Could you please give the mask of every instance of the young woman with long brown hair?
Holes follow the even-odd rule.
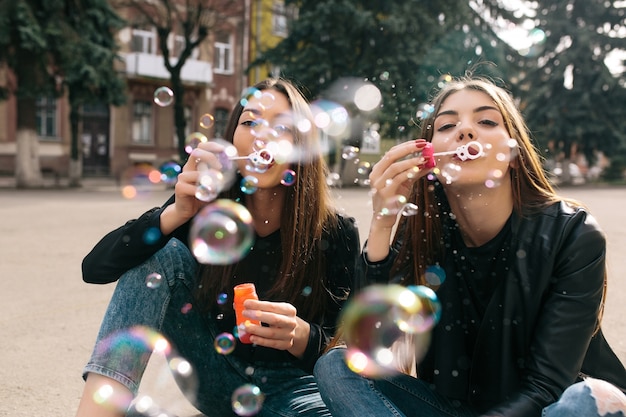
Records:
[[[360,264],[367,284],[427,285],[436,291],[442,316],[430,334],[430,344],[412,372],[362,376],[348,367],[346,349],[332,349],[316,363],[315,373],[322,396],[334,416],[504,416],[508,417],[571,416],[623,416],[626,412],[626,371],[603,337],[600,327],[606,284],[606,238],[597,223],[583,205],[560,197],[548,182],[521,115],[509,93],[487,80],[467,78],[447,83],[432,100],[432,112],[423,122],[421,139],[396,145],[374,166],[370,176],[374,214]],[[392,208],[399,200],[413,204],[414,215],[400,216]],[[433,161],[424,157],[432,145]],[[439,270],[435,280],[429,280],[431,270]]]
[[[88,283],[118,283],[102,324],[94,352],[84,371],[86,385],[77,416],[124,415],[138,388],[150,351],[139,343],[126,343],[127,348],[111,349],[110,341],[119,334],[140,326],[162,335],[181,358],[189,363],[197,380],[190,394],[193,404],[206,415],[233,415],[231,396],[241,386],[252,384],[264,398],[260,409],[243,411],[263,416],[330,415],[319,395],[312,373],[313,365],[334,333],[336,318],[351,288],[360,245],[354,219],[341,216],[335,209],[326,180],[327,171],[308,105],[298,89],[285,80],[271,79],[253,86],[254,93],[236,104],[224,135],[237,151],[225,160],[225,144],[218,141],[201,142],[192,152],[177,180],[174,195],[161,207],[152,209],[105,236],[83,260],[83,278]],[[211,188],[218,198],[242,205],[250,212],[255,240],[248,252],[230,262],[197,261],[190,239],[194,218],[214,201],[197,195],[199,183]],[[255,284],[259,300],[246,300],[244,314],[248,320],[237,330],[250,336],[251,344],[237,343],[232,353],[215,344],[219,335],[234,333],[233,286],[249,282]],[[213,170],[213,181],[222,180],[224,168],[232,159],[237,165],[235,181],[223,190],[203,177],[208,170]],[[155,273],[162,277],[160,285],[146,285],[146,276]],[[101,389],[107,387],[110,398],[122,398],[119,404],[102,400]],[[273,145],[278,143],[292,150],[283,155]],[[269,138],[258,133],[262,129],[270,130]]]

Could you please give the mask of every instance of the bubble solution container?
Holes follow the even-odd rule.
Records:
[[[234,287],[234,301],[233,305],[235,310],[238,337],[241,343],[250,344],[250,335],[245,332],[245,324],[250,323],[260,325],[259,320],[254,320],[244,317],[242,313],[244,309],[243,304],[245,300],[250,299],[258,300],[255,287],[253,283],[243,283]]]

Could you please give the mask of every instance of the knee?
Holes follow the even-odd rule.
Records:
[[[565,390],[561,397],[557,402],[546,408],[545,416],[595,415],[626,415],[626,395],[615,386],[605,381],[592,378],[588,378],[583,381],[572,385]]]
[[[335,348],[330,350],[319,358],[314,367],[314,375],[318,381],[323,381],[329,378],[336,378],[337,372],[344,363],[344,353],[345,349],[341,348]]]
[[[587,378],[584,382],[589,389],[590,394],[594,401],[599,414],[602,415],[621,412],[621,415],[626,415],[626,396],[622,391],[612,384],[606,381],[592,378]]]
[[[179,281],[189,288],[193,288],[195,283],[197,268],[197,262],[185,244],[173,237],[165,246],[157,251],[149,258],[140,264],[122,274],[118,282],[117,287],[129,290],[138,286],[147,286],[153,289],[160,288],[162,289],[173,288]]]
[[[176,238],[172,238],[164,247],[159,250],[143,265],[144,269],[147,268],[159,273],[167,280],[171,287],[176,279],[181,279],[186,280],[191,279],[195,276],[197,268],[197,263],[194,258],[189,249],[185,244]]]

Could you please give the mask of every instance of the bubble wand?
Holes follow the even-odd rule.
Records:
[[[472,141],[462,145],[451,151],[433,153],[433,148],[432,143],[427,143],[421,152],[426,161],[425,166],[427,168],[431,168],[435,167],[435,156],[452,155],[456,155],[461,161],[472,160],[484,156],[484,150],[482,144],[477,141]]]

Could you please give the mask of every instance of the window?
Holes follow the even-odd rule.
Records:
[[[51,97],[43,97],[36,100],[36,126],[38,135],[43,138],[57,138],[57,125],[56,114],[57,112],[56,99]]]
[[[148,101],[135,101],[133,104],[132,143],[139,144],[152,144],[153,142],[151,131],[152,123],[152,102]]]
[[[228,109],[222,108],[216,108],[214,116],[214,136],[217,138],[224,138],[225,131],[228,119],[229,112]]]
[[[277,36],[286,37],[288,36],[288,32],[287,19],[286,9],[283,1],[275,1],[273,5],[272,22],[272,33]]]
[[[131,52],[141,52],[149,54],[156,54],[156,36],[154,32],[145,30],[137,29],[132,29],[131,48]]]
[[[170,50],[170,56],[174,58],[178,58],[184,50],[185,46],[185,37],[181,35],[174,35],[170,34],[168,45]],[[191,58],[197,59],[199,54],[199,48],[194,48],[191,53]]]
[[[231,74],[233,71],[233,53],[232,40],[230,34],[225,32],[220,32],[216,35],[214,57],[214,72],[220,74]]]

